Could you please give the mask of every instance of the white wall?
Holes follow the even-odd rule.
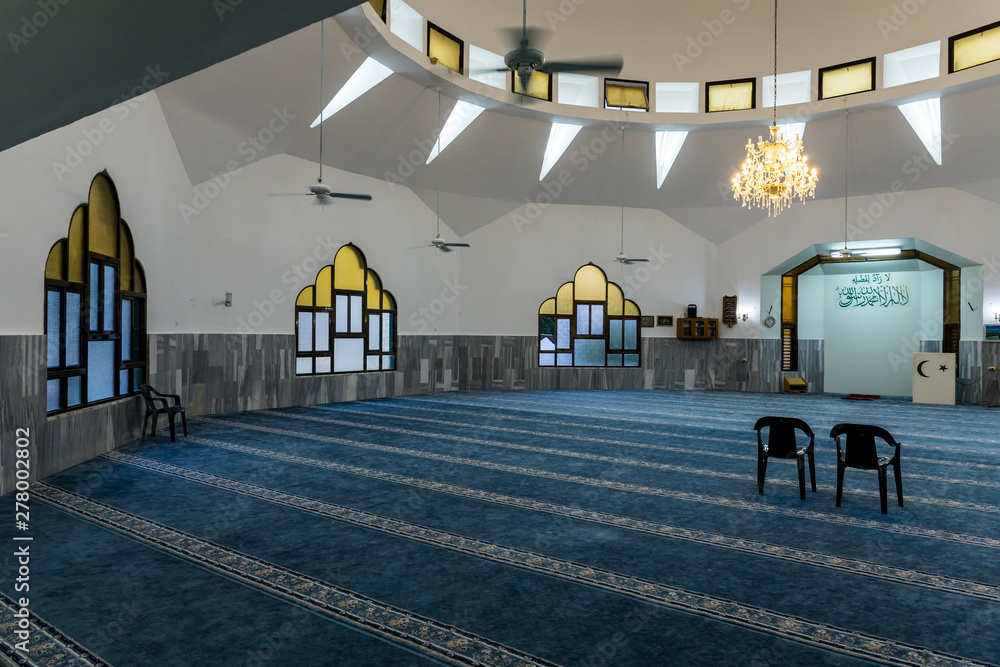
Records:
[[[0,198],[5,204],[0,230],[0,276],[7,288],[0,291],[0,334],[43,334],[44,272],[47,254],[54,243],[67,236],[70,218],[77,206],[86,203],[92,177],[106,168],[118,189],[122,214],[133,234],[136,255],[146,270],[149,299],[148,327],[151,332],[191,330],[191,319],[188,305],[191,291],[192,235],[177,213],[176,205],[189,186],[155,94],[151,92],[0,153]]]
[[[824,391],[835,393],[856,393],[901,396],[912,396],[911,349],[915,332],[919,331],[922,318],[922,271],[886,273],[826,276],[824,290],[824,351]],[[879,278],[878,286],[871,282],[871,288],[886,286],[907,287],[908,302],[889,305],[840,305],[851,301],[838,299],[838,289],[862,287],[870,287],[868,282],[854,282],[860,279],[868,280],[869,276]],[[941,310],[939,301],[935,309]]]
[[[646,257],[650,262],[622,265],[615,260],[621,247],[621,208],[551,205],[534,218],[527,216],[523,207],[464,238],[473,246],[462,250],[462,282],[468,289],[463,293],[462,334],[488,334],[537,335],[537,309],[546,298],[554,297],[559,286],[572,279],[579,267],[591,262],[603,268],[609,280],[622,286],[627,298],[634,300],[644,315],[682,315],[688,303],[698,304],[699,315],[721,317],[721,296],[716,300],[708,288],[717,247],[658,211],[631,208],[625,211],[625,253],[631,257]],[[643,336],[674,336],[673,327],[644,328]]]

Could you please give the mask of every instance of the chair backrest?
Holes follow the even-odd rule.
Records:
[[[140,394],[145,402],[147,411],[150,412],[156,411],[157,409],[150,391],[151,387],[147,384],[141,384],[138,389]]]
[[[767,416],[758,419],[754,427],[757,432],[759,443],[763,444],[761,430],[768,428],[767,440],[768,456],[780,458],[790,458],[795,456],[797,448],[796,435],[796,429],[800,430],[811,439],[815,436],[807,423],[797,418],[773,416]]]
[[[877,468],[879,457],[875,439],[878,438],[898,449],[898,444],[891,435],[884,429],[873,425],[844,423],[833,426],[829,437],[837,439],[841,435],[846,436],[842,456],[845,464],[852,467],[871,468]]]

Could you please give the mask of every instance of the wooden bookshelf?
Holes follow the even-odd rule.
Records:
[[[718,338],[719,322],[718,318],[678,318],[677,322],[676,337],[686,339],[709,339]]]

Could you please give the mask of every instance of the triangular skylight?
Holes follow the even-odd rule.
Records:
[[[445,122],[438,139],[428,157],[426,164],[429,164],[486,109],[483,107],[460,100],[456,104]]]
[[[553,122],[544,154],[539,181],[543,179],[566,150],[582,128],[582,126],[577,125]]]
[[[656,131],[655,151],[657,179],[657,188],[661,187],[677,156],[687,136],[688,131]]]
[[[940,98],[932,98],[898,106],[899,109],[922,142],[931,156],[938,165],[942,165],[942,142],[940,103]]]
[[[310,127],[314,127],[327,119],[367,92],[390,75],[392,71],[387,67],[369,56],[336,94],[320,115],[313,122]]]

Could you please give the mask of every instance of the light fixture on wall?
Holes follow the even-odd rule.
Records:
[[[780,129],[776,121],[777,93],[777,0],[774,0],[774,93],[772,122],[769,139],[765,141],[759,135],[756,147],[750,138],[746,146],[747,156],[741,170],[733,179],[734,198],[741,200],[744,207],[750,204],[767,210],[769,216],[779,214],[795,197],[804,202],[805,197],[814,197],[817,180],[817,170],[809,168],[806,156],[802,154],[803,142],[797,134],[792,138],[779,136]]]

